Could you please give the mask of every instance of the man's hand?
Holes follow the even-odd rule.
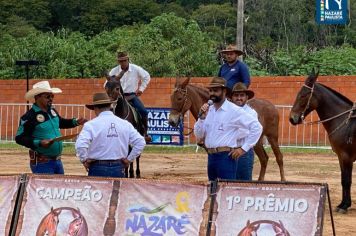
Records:
[[[88,173],[90,165],[90,164],[96,160],[88,159],[83,162],[82,163]]]
[[[52,145],[54,141],[52,140],[54,139],[44,139],[40,141],[40,146],[46,148],[47,148]]]
[[[88,121],[88,120],[82,117],[81,117],[76,120],[78,125],[82,125]]]
[[[122,163],[123,164],[125,168],[130,167],[128,166],[132,163],[126,158],[122,158],[124,159],[121,159]]]
[[[134,93],[136,93],[136,96],[141,96],[143,92],[139,90],[138,90]]]
[[[205,104],[204,103],[200,109],[199,114],[200,114],[199,118],[201,119],[205,119],[208,113],[209,109],[209,105],[210,104],[206,103]]]
[[[235,159],[239,158],[240,157],[244,154],[247,153],[241,148],[235,148],[237,149],[232,149],[234,150],[230,151],[229,156],[230,154],[232,158]]]

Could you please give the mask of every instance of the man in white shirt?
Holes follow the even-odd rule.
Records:
[[[145,144],[145,140],[129,122],[114,115],[110,110],[112,102],[106,93],[97,93],[93,95],[93,102],[86,105],[87,108],[94,111],[97,117],[85,124],[78,137],[75,146],[76,150],[76,154],[88,172],[88,176],[119,177],[125,178],[124,169],[140,155],[144,148]],[[132,146],[132,150],[129,155],[129,145]]]
[[[234,85],[232,92],[232,102],[240,107],[252,116],[258,119],[258,115],[256,111],[247,104],[248,100],[254,97],[254,92],[246,87],[247,86],[240,82]],[[252,180],[252,176],[254,160],[254,155],[253,148],[251,148],[243,155],[238,159],[237,163],[236,180]],[[237,140],[238,145],[241,145],[244,141],[244,137]],[[249,134],[246,132],[246,136]]]
[[[129,57],[127,52],[117,52],[117,60],[119,65],[113,68],[109,73],[110,76],[115,76],[116,79],[120,80],[121,85],[125,96],[132,106],[135,107],[140,114],[142,118],[144,127],[147,132],[148,124],[148,112],[139,98],[142,94],[146,88],[150,81],[150,76],[148,72],[141,67],[137,65],[133,64],[129,62]],[[145,137],[148,135],[145,133]]]
[[[194,133],[197,139],[205,139],[205,144],[208,155],[208,163],[207,170],[209,180],[224,179],[234,180],[236,177],[237,159],[254,146],[258,140],[262,131],[262,127],[256,118],[247,113],[241,108],[226,99],[226,81],[220,77],[213,78],[208,87],[209,89],[210,99],[215,103],[209,107],[208,102],[201,107],[200,117],[194,126]],[[239,129],[248,130],[250,134],[243,140],[245,141],[238,147],[236,140],[240,139]]]

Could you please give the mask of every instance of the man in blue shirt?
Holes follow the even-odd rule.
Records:
[[[236,83],[241,82],[246,85],[247,89],[249,87],[250,83],[250,77],[249,70],[246,64],[239,60],[239,56],[245,54],[234,45],[229,45],[223,50],[221,52],[224,58],[225,62],[220,68],[218,74],[219,77],[223,77],[227,82],[227,86],[230,90],[230,93]]]

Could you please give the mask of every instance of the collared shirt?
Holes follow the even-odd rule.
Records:
[[[249,131],[249,135],[245,139],[241,147],[245,151],[247,151],[255,145],[259,139],[262,132],[262,127],[256,118],[247,113],[241,108],[226,99],[220,108],[216,110],[215,106],[210,106],[206,119],[198,119],[194,126],[194,130],[195,136],[199,139],[205,138],[205,146],[208,148],[214,148],[227,146],[232,148],[236,148],[237,144],[236,140],[240,139],[239,129],[244,129]]]
[[[227,87],[231,89],[232,90],[234,85],[239,82],[241,82],[245,84],[247,88],[249,87],[250,83],[250,77],[249,70],[246,64],[238,60],[231,66],[227,63],[223,64],[220,68],[218,74],[219,77],[223,77],[227,82]]]
[[[114,160],[126,158],[130,161],[132,161],[141,154],[145,145],[145,140],[129,122],[116,116],[110,111],[104,111],[99,114],[99,116],[85,123],[83,128],[79,135],[75,145],[77,157],[83,162],[88,159],[101,160]],[[130,144],[132,146],[132,150],[128,156],[128,148]]]
[[[239,133],[240,139],[237,140],[237,146],[242,146],[245,140],[244,140],[249,134],[250,133],[249,130],[245,129],[239,129]],[[258,115],[256,111],[247,104],[243,105],[245,106],[240,107],[249,114],[257,119],[258,119]]]
[[[128,71],[126,71],[120,80],[122,88],[125,94],[126,93],[134,93],[137,91],[139,82],[141,82],[139,89],[142,93],[146,88],[147,86],[150,81],[150,76],[148,72],[141,67],[134,64],[129,63],[129,67]],[[111,76],[118,76],[119,74],[122,70],[120,65],[111,70],[109,74]]]

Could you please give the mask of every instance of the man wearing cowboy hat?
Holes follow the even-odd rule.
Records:
[[[120,81],[124,94],[124,95],[131,105],[137,109],[141,116],[143,125],[146,132],[148,128],[148,112],[139,98],[143,92],[146,88],[150,81],[150,76],[148,72],[141,67],[137,65],[133,64],[129,62],[129,56],[127,52],[117,52],[117,60],[119,65],[113,68],[109,73],[110,76],[114,76]],[[150,140],[149,136],[145,132],[145,136],[148,141]]]
[[[139,156],[143,150],[145,145],[145,140],[129,122],[114,115],[114,113],[110,110],[112,101],[111,100],[106,93],[94,93],[92,103],[86,105],[87,108],[94,111],[97,117],[85,124],[78,137],[75,146],[76,150],[76,154],[88,172],[88,176],[119,177],[125,177],[124,169]],[[132,150],[129,154],[129,144],[132,148]]]
[[[254,98],[254,91],[247,89],[243,83],[240,82],[235,84],[232,91],[232,102],[240,107],[252,116],[258,119],[258,115],[256,111],[247,104],[247,100]],[[252,173],[254,161],[254,155],[253,148],[252,148],[239,158],[237,163],[236,180],[252,180]],[[237,140],[238,146],[244,142],[244,137]],[[248,135],[248,132],[245,132],[246,136]],[[243,132],[241,129],[241,133]]]
[[[246,64],[239,60],[239,56],[245,54],[234,45],[228,45],[225,49],[220,52],[223,56],[226,62],[220,67],[218,74],[219,77],[223,77],[227,82],[227,87],[231,90],[229,91],[230,93],[233,88],[233,87],[236,83],[241,82],[245,84],[247,88],[249,87],[250,83],[250,77],[249,70]]]
[[[262,131],[262,127],[256,118],[247,113],[241,108],[226,99],[227,88],[225,80],[220,77],[214,77],[208,86],[210,98],[213,102],[213,105],[209,107],[208,103],[204,104],[200,110],[201,116],[195,124],[194,127],[194,133],[198,140],[205,139],[205,144],[208,155],[208,165],[207,170],[209,180],[214,180],[218,178],[223,179],[235,179],[236,177],[237,159],[254,146],[258,140]],[[249,131],[249,135],[243,140],[245,141],[238,147],[236,140],[241,139],[239,131],[240,129]]]
[[[33,107],[21,117],[19,127],[15,139],[17,143],[26,147],[30,148],[30,167],[33,173],[52,174],[64,174],[63,166],[61,161],[62,141],[53,141],[54,138],[61,136],[60,129],[65,128],[72,128],[85,123],[86,119],[82,118],[76,119],[63,119],[52,106],[54,95],[62,92],[62,90],[58,88],[51,88],[48,81],[42,81],[33,85],[32,89],[25,94],[25,100],[34,100]]]

